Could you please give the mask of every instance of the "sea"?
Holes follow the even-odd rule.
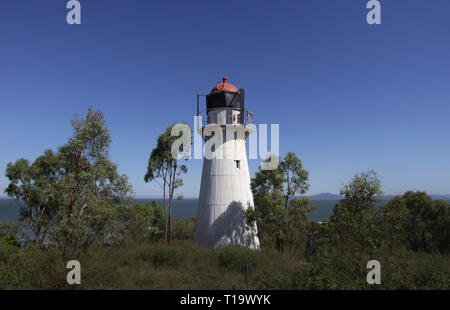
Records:
[[[185,219],[197,216],[197,211],[198,199],[182,199],[182,200],[173,200],[173,217],[179,219]],[[0,199],[0,222],[16,222],[19,218],[20,207],[24,205],[23,202],[12,199]],[[334,206],[337,202],[337,200],[312,200],[312,204],[317,207],[317,211],[310,213],[310,220],[321,221],[327,221],[332,214]],[[146,203],[156,200],[158,204],[163,205],[163,199],[135,199],[133,203],[141,202]]]

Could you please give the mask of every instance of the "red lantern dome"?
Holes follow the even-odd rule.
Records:
[[[214,87],[211,91],[212,92],[210,93],[219,91],[220,92],[224,91],[231,92],[238,92],[238,88],[231,84],[227,82],[227,78],[225,76],[223,79],[223,83],[220,83]]]

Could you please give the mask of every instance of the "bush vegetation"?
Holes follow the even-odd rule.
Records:
[[[47,151],[31,164],[25,158],[7,166],[6,174],[10,181],[6,194],[26,202],[21,214],[21,223],[0,223],[0,289],[297,289],[449,289],[450,216],[448,203],[433,199],[424,192],[408,192],[391,200],[377,209],[382,194],[380,179],[374,171],[357,174],[341,191],[342,198],[336,205],[332,216],[327,223],[310,222],[309,213],[315,208],[309,199],[298,197],[308,191],[308,173],[294,153],[288,153],[276,170],[259,170],[251,182],[255,206],[247,210],[246,219],[248,226],[256,220],[261,249],[257,251],[241,248],[227,247],[210,250],[194,243],[195,218],[170,220],[171,204],[165,208],[155,202],[131,204],[127,198],[131,190],[125,175],[118,174],[116,165],[109,161],[108,148],[111,141],[101,113],[90,110],[84,120],[74,119],[74,136],[57,152]],[[66,262],[74,259],[81,263],[81,285],[69,286],[66,281]],[[378,260],[381,265],[381,285],[370,285],[366,283],[367,263],[371,260]],[[35,239],[23,246],[17,240],[23,225],[32,231]],[[174,189],[183,183],[177,182],[176,164],[171,162],[172,179],[171,198]],[[164,161],[156,163],[150,159],[151,172],[164,171]],[[249,267],[248,288],[245,283],[244,267]]]
[[[245,289],[245,264],[249,265],[249,276],[248,289],[449,289],[448,253],[439,252],[438,247],[432,251],[414,250],[408,245],[389,247],[379,243],[372,248],[363,248],[354,245],[360,237],[342,244],[335,244],[340,237],[329,237],[329,233],[334,231],[333,223],[311,225],[301,242],[308,239],[310,232],[314,232],[318,239],[317,249],[310,252],[308,246],[287,246],[281,251],[267,243],[258,251],[241,248],[227,247],[211,250],[195,244],[193,238],[196,220],[192,219],[174,221],[173,241],[169,245],[164,239],[164,227],[156,234],[149,223],[158,226],[159,212],[150,212],[162,207],[152,203],[125,206],[127,217],[119,210],[121,220],[132,219],[137,223],[146,224],[121,226],[122,233],[128,237],[116,242],[98,242],[74,258],[80,261],[82,268],[82,278],[81,285],[73,287],[66,284],[66,261],[60,248],[51,245],[45,248],[33,243],[22,249],[13,236],[2,233],[0,240],[0,289]],[[382,285],[368,285],[366,281],[366,264],[371,258],[380,261],[382,268]],[[147,228],[150,233],[143,237],[137,233]],[[8,231],[2,229],[8,224],[0,224],[0,231]],[[297,236],[291,240],[301,240]]]

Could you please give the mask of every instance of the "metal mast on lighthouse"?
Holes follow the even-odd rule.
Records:
[[[209,158],[205,155],[203,166],[195,236],[197,242],[207,247],[212,248],[227,246],[245,247],[253,249],[259,249],[256,223],[248,225],[245,214],[249,207],[254,207],[253,197],[250,186],[250,178],[246,150],[246,139],[250,131],[245,125],[253,122],[253,115],[244,108],[244,89],[238,89],[224,78],[222,83],[216,85],[206,97],[207,126],[200,126],[199,131],[205,140],[205,154],[209,145],[211,149]],[[215,143],[211,145],[210,141],[214,138]],[[200,115],[199,106],[197,114]]]

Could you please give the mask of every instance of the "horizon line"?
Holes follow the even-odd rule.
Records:
[[[315,194],[307,195],[296,195],[292,198],[302,197],[303,198],[307,198],[315,196],[327,195],[332,196],[342,197],[341,195],[333,193],[324,192],[324,193]],[[145,195],[136,195],[130,196],[134,199],[155,199],[162,200],[165,198],[158,196]],[[440,197],[450,198],[450,194],[429,194],[427,193],[428,196],[435,197],[437,196]],[[177,199],[177,197],[174,197],[173,200],[197,199],[198,199],[198,196],[186,196],[181,199]],[[405,193],[401,194],[386,194],[381,196],[382,198],[385,197],[390,197],[401,196]],[[15,199],[14,197],[4,196],[0,196],[0,199]]]

